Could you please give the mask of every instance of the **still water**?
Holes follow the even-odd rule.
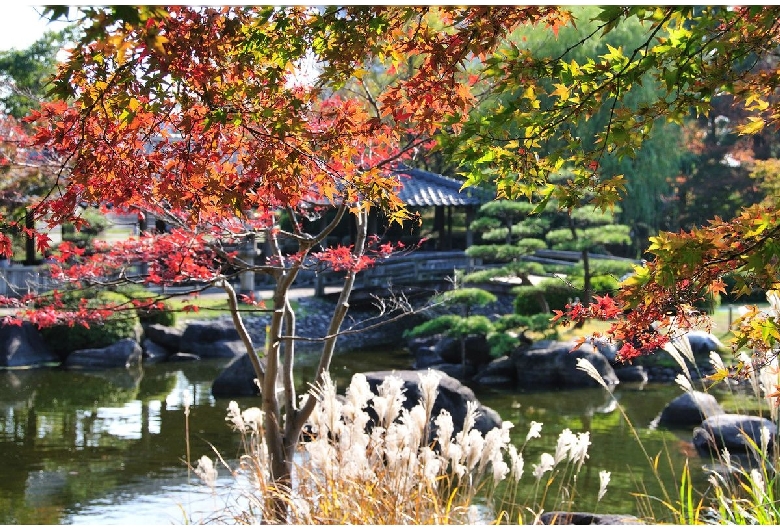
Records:
[[[56,369],[14,370],[0,371],[0,524],[170,524],[207,522],[226,500],[240,509],[242,501],[226,471],[220,475],[221,496],[216,496],[186,471],[187,447],[193,464],[203,454],[213,457],[215,448],[229,461],[239,455],[239,439],[224,422],[228,401],[211,397],[210,384],[226,361],[155,364],[136,371],[75,372]],[[680,392],[670,384],[620,387],[614,395],[629,417],[629,424],[604,389],[594,389],[522,393],[476,388],[478,399],[499,412],[503,419],[514,423],[513,441],[521,447],[531,421],[543,422],[543,437],[532,441],[524,451],[527,478],[542,452],[553,453],[558,435],[563,428],[591,432],[590,456],[578,478],[575,508],[610,513],[638,513],[634,493],[660,494],[659,482],[650,474],[647,459],[632,433],[633,424],[651,458],[661,453],[661,470],[669,492],[676,490],[670,467],[678,474],[688,458],[697,483],[705,484],[700,469],[706,463],[695,455],[690,444],[690,431],[675,432],[649,428],[654,417]],[[404,351],[343,353],[334,359],[333,370],[339,389],[344,389],[354,371],[409,367],[411,359]],[[609,493],[596,507],[595,503],[600,469],[612,472]],[[302,358],[302,379],[312,378],[314,359]],[[256,405],[256,399],[238,400],[241,407]],[[185,413],[185,403],[191,403],[188,417]]]

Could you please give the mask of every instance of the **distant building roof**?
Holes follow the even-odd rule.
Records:
[[[456,206],[479,205],[489,202],[493,198],[491,194],[476,188],[468,188],[461,191],[463,182],[450,177],[401,165],[393,171],[400,176],[403,187],[399,194],[399,198],[408,206],[426,207],[433,206]]]

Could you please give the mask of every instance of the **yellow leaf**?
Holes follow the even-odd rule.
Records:
[[[556,90],[552,92],[551,96],[557,96],[563,101],[567,100],[569,96],[569,91],[568,87],[562,84],[557,83],[553,85],[556,87]]]
[[[738,133],[744,135],[750,135],[755,134],[761,131],[765,126],[765,122],[763,118],[755,116],[748,116],[748,123],[738,126],[737,129]]]
[[[761,98],[759,94],[751,93],[746,97],[745,102],[745,107],[747,110],[754,111],[754,110],[763,111],[769,107],[769,103]]]

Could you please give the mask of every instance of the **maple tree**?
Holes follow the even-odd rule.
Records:
[[[661,119],[683,124],[692,116],[711,116],[717,104],[727,103],[735,110],[730,126],[735,133],[746,137],[776,132],[779,118],[777,45],[778,9],[771,6],[728,7],[724,6],[604,6],[596,11],[594,31],[555,56],[537,56],[531,43],[509,42],[497,53],[485,60],[480,81],[489,83],[492,96],[486,98],[481,111],[461,126],[459,136],[447,142],[448,152],[462,160],[469,185],[495,181],[501,196],[537,201],[540,208],[554,199],[567,211],[588,203],[607,210],[620,198],[626,177],[616,173],[621,167],[601,164],[607,152],[620,160],[634,157]],[[621,358],[626,359],[654,351],[674,334],[706,320],[693,307],[707,293],[722,293],[729,278],[735,294],[777,288],[777,236],[780,229],[775,205],[745,205],[731,218],[717,217],[674,234],[664,232],[651,239],[648,251],[653,257],[624,282],[617,299],[598,298],[591,306],[572,306],[557,318],[570,321],[593,317],[617,319],[608,334],[622,342]],[[619,31],[629,23],[637,30],[636,44],[625,47],[608,46],[602,55],[576,60],[571,53],[595,37]],[[573,124],[606,111],[608,118],[593,132],[595,141],[581,141]],[[656,89],[642,98],[625,98],[635,87],[652,82]],[[550,180],[563,169],[571,175],[562,186]]]
[[[0,86],[2,90],[0,97],[0,104],[5,112],[17,119],[21,119],[33,108],[37,107],[41,101],[46,99],[47,82],[56,71],[57,54],[69,36],[68,29],[57,32],[47,31],[43,36],[24,49],[13,49],[0,51]]]
[[[24,240],[25,252],[25,262],[32,265],[35,261],[35,233],[34,216],[28,207],[49,190],[52,182],[52,176],[45,153],[29,148],[30,138],[23,124],[10,115],[2,114],[0,118],[0,174],[2,181],[0,188],[0,255],[9,258],[14,254],[14,240]]]
[[[58,158],[58,185],[34,210],[51,225],[82,222],[75,213],[79,204],[102,205],[163,219],[170,229],[163,233],[144,233],[125,242],[100,247],[90,256],[72,244],[60,244],[54,277],[76,286],[133,282],[166,285],[220,286],[226,290],[233,321],[244,343],[259,383],[272,478],[281,481],[289,480],[292,454],[316,400],[307,390],[300,400],[292,381],[296,332],[288,291],[302,270],[327,267],[344,273],[344,284],[321,353],[315,386],[328,370],[357,273],[393,248],[367,236],[367,219],[371,208],[381,209],[392,223],[408,215],[397,195],[399,183],[389,168],[430,142],[444,127],[457,128],[476,101],[463,65],[490,52],[510,29],[523,23],[556,26],[567,21],[567,12],[551,7],[323,7],[225,7],[221,8],[130,6],[105,7],[79,7],[81,36],[53,81],[55,100],[32,112],[25,120],[36,128],[31,143]],[[258,349],[244,327],[231,279],[245,270],[269,275],[275,282],[265,349]],[[51,303],[18,314],[41,325],[93,321],[121,307],[90,308],[84,303],[66,312],[55,296]],[[377,63],[391,73],[383,87],[358,93],[343,89]],[[323,243],[340,219],[352,215],[358,228],[352,245],[324,248]],[[248,240],[263,238],[273,251],[257,264],[237,250]],[[325,226],[312,222],[328,208],[338,212]],[[68,13],[68,7],[52,7],[47,12],[56,17]],[[282,213],[292,222],[287,231],[278,224]]]

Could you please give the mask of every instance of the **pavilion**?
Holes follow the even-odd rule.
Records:
[[[493,194],[478,188],[469,188],[462,190],[462,181],[449,177],[431,172],[400,165],[393,172],[398,175],[403,186],[398,196],[410,209],[421,208],[434,208],[434,225],[433,230],[438,233],[435,245],[435,250],[453,250],[453,210],[457,208],[465,210],[466,219],[465,223],[466,234],[465,249],[473,244],[473,235],[470,226],[479,207],[493,199]]]

